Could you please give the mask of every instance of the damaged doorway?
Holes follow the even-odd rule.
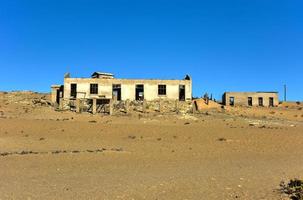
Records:
[[[113,88],[112,95],[113,93],[113,98],[117,100],[117,101],[121,101],[121,84],[113,84]]]
[[[77,98],[77,84],[71,84],[70,87],[71,85],[70,96],[72,98]]]
[[[142,101],[143,99],[144,101],[144,85],[142,84],[138,85],[136,85],[136,92],[135,90],[136,96],[136,100]]]
[[[179,85],[179,101],[185,101],[185,85]]]
[[[273,97],[269,97],[269,105],[270,107],[274,107],[274,98]]]

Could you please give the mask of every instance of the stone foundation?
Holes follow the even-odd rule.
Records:
[[[124,113],[142,112],[151,113],[155,112],[162,113],[192,113],[193,108],[192,107],[192,101],[178,101],[170,100],[138,101],[132,101],[126,100],[128,101],[112,101],[112,108],[113,114]],[[76,111],[77,105],[76,100],[64,99],[60,99],[59,110]],[[92,107],[93,101],[88,99],[79,99],[80,103],[79,112],[94,112]],[[109,113],[110,111],[110,105],[108,101],[102,108],[102,112]]]

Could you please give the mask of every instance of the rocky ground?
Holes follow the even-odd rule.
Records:
[[[280,181],[295,178],[302,178],[303,170],[303,117],[302,104],[293,103],[281,105],[277,108],[225,108],[205,109],[194,115],[184,114],[159,113],[145,114],[135,112],[129,115],[117,115],[111,116],[93,115],[86,113],[78,114],[71,112],[56,112],[49,104],[49,95],[29,92],[17,92],[13,93],[0,93],[0,199],[288,199],[277,191]]]

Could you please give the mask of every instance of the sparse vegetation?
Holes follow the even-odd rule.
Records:
[[[291,180],[286,184],[283,180],[280,184],[280,189],[281,193],[287,194],[288,195],[290,199],[295,200],[303,200],[303,181],[298,179],[294,179],[292,180]]]

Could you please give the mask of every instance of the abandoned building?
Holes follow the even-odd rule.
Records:
[[[278,105],[279,103],[278,92],[225,92],[223,95],[222,99],[222,103],[225,105],[232,106],[250,106],[273,107]]]
[[[98,72],[94,72],[90,78],[72,78],[68,75],[64,77],[64,85],[52,85],[52,101],[59,103],[59,98],[70,99],[77,99],[75,98],[89,99],[96,98],[115,99],[119,101],[131,100],[143,100],[152,101],[160,98],[164,99],[185,101],[192,99],[192,83],[191,79],[188,75],[182,80],[168,80],[146,79],[116,79],[113,74]]]
[[[113,74],[100,72],[94,72],[90,78],[71,78],[69,74],[64,75],[64,85],[52,85],[52,102],[55,103],[60,104],[60,102],[70,102],[77,99],[86,100],[102,101],[107,100],[114,100],[115,102],[124,101],[143,101],[166,100],[191,101],[192,97],[192,79],[187,75],[183,80],[171,80],[149,79],[121,79],[115,78]]]

